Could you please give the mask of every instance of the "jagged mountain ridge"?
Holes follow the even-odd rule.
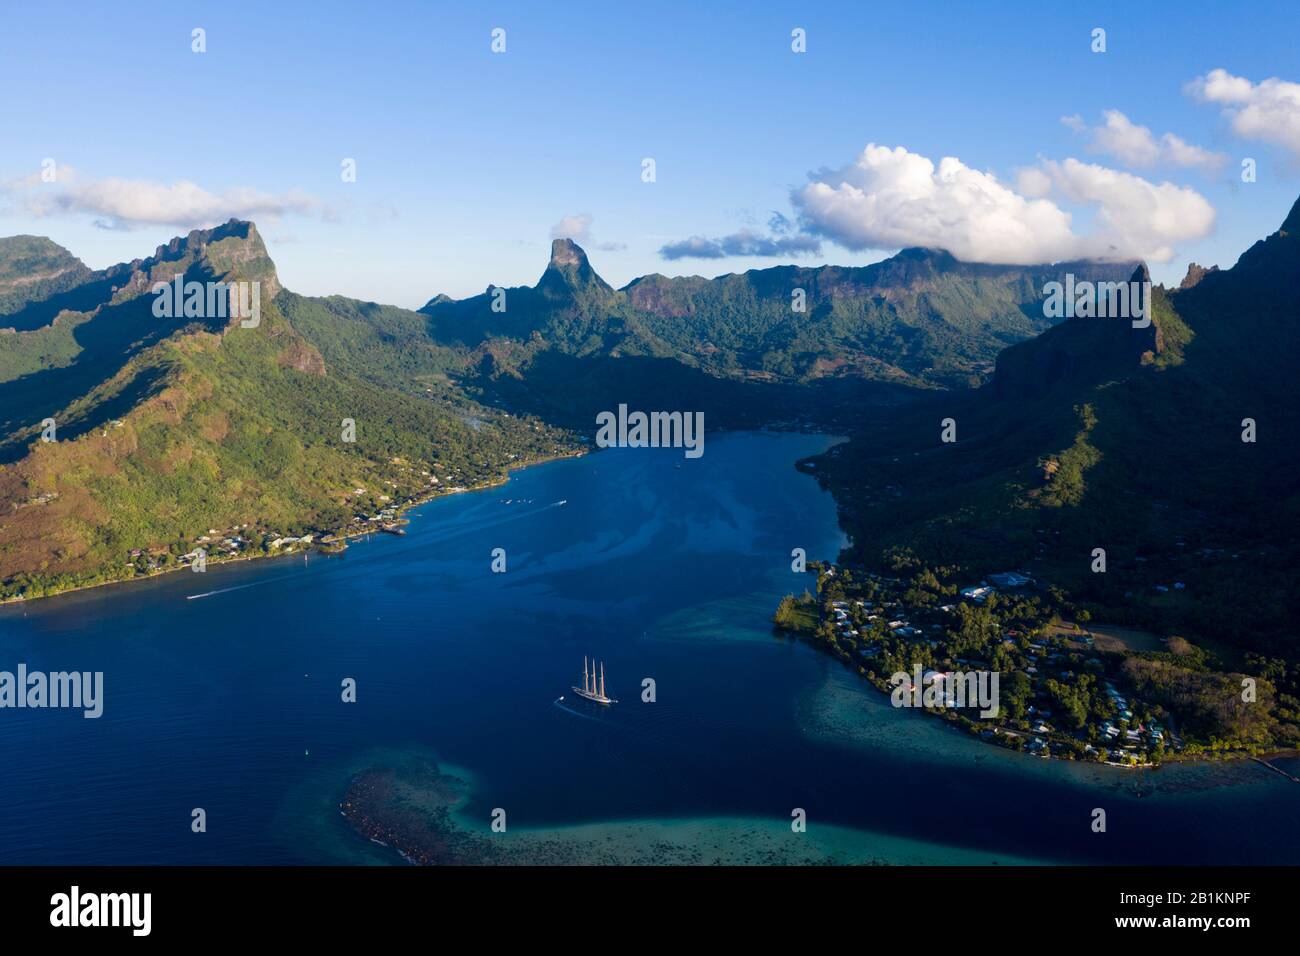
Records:
[[[0,342],[0,461],[11,460],[37,422],[80,401],[81,407],[64,419],[69,437],[100,425],[107,411],[95,415],[95,394],[127,370],[133,358],[184,327],[221,332],[231,319],[160,318],[154,315],[149,291],[156,282],[170,283],[177,274],[187,281],[215,281],[229,276],[259,283],[268,302],[281,290],[275,270],[254,224],[231,222],[213,229],[197,230],[157,248],[153,256],[82,274],[80,284],[25,304],[13,317],[18,331]],[[302,341],[288,339],[299,353],[295,359],[317,367],[320,361]]]
[[[1082,262],[1022,267],[962,263],[942,250],[906,249],[891,258],[867,267],[782,266],[713,278],[644,276],[615,291],[592,268],[584,251],[569,239],[554,240],[550,262],[536,286],[494,290],[463,300],[433,299],[421,310],[430,316],[432,335],[446,344],[493,352],[492,343],[507,340],[531,346],[526,359],[544,347],[579,356],[670,358],[713,374],[796,383],[843,375],[916,386],[973,384],[989,371],[998,349],[1051,327],[1041,308],[1043,285],[1070,271],[1083,280],[1121,281],[1137,264]],[[796,290],[801,290],[804,311],[794,309]]]
[[[359,512],[372,515],[386,503],[429,494],[438,475],[457,485],[499,478],[512,463],[564,450],[564,436],[537,423],[505,416],[453,393],[417,397],[344,368],[331,369],[276,303],[288,300],[255,226],[234,221],[172,240],[149,257],[84,275],[84,283],[22,306],[19,313],[44,316],[44,324],[0,337],[0,598],[31,597],[172,567],[213,530],[245,536],[249,548],[266,548],[272,535],[346,530]],[[245,328],[239,316],[155,316],[152,286],[178,275],[197,282],[260,282],[261,322]],[[306,319],[322,308],[310,299],[295,304]],[[43,441],[45,419],[56,422],[55,441]],[[354,422],[355,441],[345,440],[344,418]]]

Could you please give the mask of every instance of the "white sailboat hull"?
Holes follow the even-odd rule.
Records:
[[[572,690],[579,696],[595,702],[607,705],[619,702],[614,699],[589,692],[577,686],[573,686]]]

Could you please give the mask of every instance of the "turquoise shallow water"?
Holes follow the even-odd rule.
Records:
[[[712,437],[699,461],[668,450],[614,450],[528,469],[499,489],[445,498],[416,509],[406,537],[379,536],[338,555],[250,562],[0,609],[0,668],[104,670],[105,715],[95,722],[66,711],[0,711],[6,774],[0,793],[0,863],[186,863],[385,862],[392,856],[347,830],[336,809],[349,775],[387,748],[429,753],[470,780],[472,795],[459,814],[467,826],[486,825],[493,807],[508,808],[512,833],[541,833],[626,847],[629,858],[662,841],[699,845],[708,859],[772,858],[796,806],[808,811],[808,832],[796,855],[843,862],[1171,862],[1290,863],[1300,857],[1300,788],[1251,763],[1136,772],[1036,760],[985,746],[921,715],[899,711],[828,658],[771,634],[767,621],[779,596],[806,584],[788,569],[792,547],[831,557],[841,544],[833,502],[791,464],[830,443],[817,436],[739,433]],[[571,699],[585,653],[601,657],[617,707],[595,712]],[[1107,808],[1108,833],[1090,832],[1091,809]],[[208,811],[208,833],[189,832],[193,807]],[[340,680],[357,680],[358,703],[340,702]],[[508,572],[491,574],[491,551],[506,548]],[[642,679],[656,681],[657,702],[640,701]]]

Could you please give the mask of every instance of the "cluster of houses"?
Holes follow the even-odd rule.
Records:
[[[226,533],[213,529],[195,539],[196,548],[179,557],[178,562],[183,565],[190,565],[199,559],[219,559],[232,558],[247,553],[253,542],[248,535],[253,533],[246,523]],[[290,550],[297,546],[312,544],[315,535],[307,534],[299,536],[279,534],[275,532],[262,533],[267,551]]]
[[[285,553],[316,543],[330,549],[338,550],[344,537],[376,531],[404,534],[400,526],[406,523],[399,516],[400,509],[443,492],[454,493],[468,490],[465,480],[455,471],[435,462],[431,467],[419,467],[399,457],[393,457],[388,462],[403,469],[410,476],[409,491],[402,491],[397,482],[387,478],[379,479],[390,493],[373,494],[374,505],[365,504],[370,498],[366,488],[356,487],[342,493],[343,502],[355,508],[350,530],[320,537],[314,534],[292,535],[242,524],[226,531],[213,528],[193,540],[191,550],[173,559],[167,547],[129,549],[125,565],[134,567],[137,573],[155,573],[173,567],[193,567],[202,559],[203,563],[255,553]],[[49,492],[35,497],[24,504],[45,505],[57,497],[57,492]],[[114,419],[105,428],[121,428],[124,422]],[[511,462],[520,460],[518,455],[509,455]],[[441,478],[433,472],[435,468],[442,472]],[[480,481],[470,476],[470,484]]]
[[[226,531],[211,529],[194,540],[195,548],[177,558],[178,565],[191,566],[201,558],[205,561],[227,559],[247,554],[257,538],[261,538],[266,553],[285,553],[316,543],[317,537],[313,532],[300,535],[282,534],[273,530],[261,530],[242,524]],[[378,495],[378,500],[389,503],[373,515],[357,514],[353,519],[354,526],[372,526],[377,530],[394,530],[400,522],[397,516],[399,505],[392,502],[391,495]],[[137,564],[142,558],[147,562],[147,570],[153,571],[162,569],[163,551],[148,552],[139,548],[130,550],[128,564]],[[365,495],[365,488],[355,488],[352,494]],[[330,540],[327,535],[322,541]]]
[[[854,607],[859,608],[869,625],[885,617],[894,617],[885,623],[892,634],[905,638],[915,638],[924,634],[922,629],[910,623],[900,602],[882,602],[877,604],[856,598],[852,603],[841,600],[831,602],[830,608],[836,633],[842,637],[853,638],[866,635],[867,629],[857,630],[850,609]],[[879,651],[867,649],[867,656],[875,656]],[[940,630],[942,625],[932,624],[932,629]],[[880,579],[888,582],[897,583],[897,579]],[[936,645],[938,641],[930,641],[931,646]]]
[[[319,543],[327,547],[338,547],[344,537],[376,531],[404,534],[400,526],[407,523],[398,516],[401,509],[442,492],[453,493],[469,490],[464,478],[455,471],[435,462],[432,467],[442,471],[441,478],[429,468],[419,468],[399,457],[392,457],[388,463],[404,469],[414,483],[409,492],[402,492],[397,482],[391,479],[381,479],[383,485],[393,494],[377,493],[372,498],[379,507],[375,512],[361,500],[368,495],[367,489],[359,486],[342,493],[342,500],[357,509],[351,522],[351,530],[321,537]],[[193,549],[176,558],[180,566],[191,566],[202,557],[206,560],[232,558],[249,552],[259,538],[266,553],[287,552],[317,542],[315,534],[286,535],[241,524],[226,532],[214,528],[195,539]],[[167,548],[130,549],[126,564],[135,566],[138,572],[163,571],[170,560]],[[45,504],[57,497],[57,493],[51,492],[32,499],[26,504]],[[469,475],[469,481],[477,487],[482,480]],[[107,427],[122,427],[122,421],[116,420]],[[508,460],[519,461],[521,456],[512,453]],[[555,451],[564,450],[557,443]],[[542,427],[534,422],[534,429]]]
[[[176,558],[177,564],[182,567],[189,566],[200,559],[235,556],[248,546],[248,540],[234,531],[224,537],[216,538],[223,533],[217,529],[209,529],[207,533],[195,539],[196,547]],[[150,573],[163,569],[169,560],[167,549],[163,548],[144,549],[134,548],[128,551],[127,565],[134,565]]]
[[[232,557],[244,552],[250,542],[240,534],[233,533],[218,540],[212,538],[221,533],[211,528],[208,534],[199,537],[196,541],[197,547],[191,551],[180,556],[179,561],[182,565],[188,565],[201,558],[219,558]]]
[[[182,567],[191,566],[200,561],[227,559],[247,554],[254,545],[254,536],[263,537],[266,551],[291,550],[298,546],[312,544],[315,535],[281,535],[275,532],[262,532],[252,528],[247,524],[242,524],[226,531],[211,529],[194,539],[195,548],[176,557],[176,563]],[[151,572],[163,569],[166,562],[166,549],[155,549],[149,550],[136,548],[129,551],[127,564],[139,565],[143,560],[146,569]]]
[[[1041,684],[1049,678],[1069,684],[1077,678],[1076,668],[1085,673],[1104,674],[1104,660],[1093,651],[1093,639],[1087,635],[1048,636],[1035,633],[1026,645],[1023,631],[1007,627],[1000,640],[1007,650],[1014,652],[1034,687],[1033,701],[1025,709],[1025,722],[988,724],[978,731],[983,739],[1014,744],[1028,753],[1044,757],[1082,753],[1092,758],[1126,766],[1149,764],[1149,753],[1165,743],[1165,731],[1156,721],[1138,722],[1128,701],[1111,682],[1105,681],[1105,692],[1114,709],[1114,717],[1077,732],[1061,730],[1053,725],[1052,698]],[[931,608],[910,612],[899,600],[890,600],[877,589],[871,601],[847,595],[826,604],[835,633],[843,640],[869,636],[869,627],[883,621],[892,635],[939,649],[944,643],[942,639],[946,626]],[[1033,579],[1021,572],[1009,571],[994,575],[960,591],[961,597],[974,604],[984,604],[992,593],[1033,586]],[[856,642],[857,654],[867,658],[878,658],[885,652],[881,644]],[[948,661],[965,671],[989,667],[986,661],[957,657]],[[878,585],[885,585],[893,595],[904,590],[899,579],[867,574]],[[938,668],[925,671],[923,680],[951,676],[955,671]],[[956,615],[957,604],[939,606],[938,614]],[[833,579],[833,568],[824,572]]]
[[[1118,720],[1130,726],[1123,728],[1108,720],[1100,729],[1106,740],[1118,744],[1107,752],[1111,760],[1117,762],[1145,762],[1145,750],[1164,744],[1165,734],[1160,724],[1153,720],[1146,724],[1134,723],[1134,715],[1128,702],[1113,684],[1106,682],[1106,693],[1115,708]]]
[[[1077,741],[1097,740],[1098,744],[1085,743],[1083,750],[1085,755],[1111,763],[1127,766],[1150,765],[1149,752],[1165,742],[1165,733],[1161,725],[1153,720],[1145,724],[1135,721],[1135,716],[1128,701],[1110,681],[1105,681],[1105,693],[1115,711],[1115,716],[1094,726],[1073,735]],[[1077,675],[1069,667],[1068,648],[1057,638],[1058,648],[1042,641],[1031,642],[1030,649],[1041,656],[1039,660],[1048,674],[1066,683]],[[1046,736],[1058,733],[1046,720],[1051,717],[1051,711],[1041,706],[1027,707],[1033,733]],[[1045,756],[1051,755],[1050,741],[1035,737],[1026,744],[1025,751]],[[1081,663],[1089,669],[1098,671],[1102,666],[1101,658],[1089,655]],[[1085,636],[1073,638],[1087,653],[1092,646],[1092,639]],[[1039,669],[1031,664],[1025,671],[1036,678]]]
[[[387,505],[378,512],[370,516],[359,514],[353,516],[352,523],[355,525],[359,525],[376,523],[381,524],[395,520],[397,516],[397,505]]]

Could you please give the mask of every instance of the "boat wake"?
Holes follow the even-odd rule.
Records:
[[[470,534],[480,533],[497,527],[504,524],[514,522],[541,514],[556,507],[557,503],[532,507],[525,510],[505,514],[497,513],[481,517],[477,520],[468,522],[458,527],[453,527],[442,533],[434,532],[436,540],[440,542]]]
[[[589,714],[585,714],[570,708],[561,703],[564,699],[562,696],[552,703],[556,708],[564,712],[580,718],[599,722],[601,718]]]
[[[287,575],[265,581],[259,581],[201,593],[186,596],[186,600],[194,600],[241,590],[276,582],[292,577],[297,577],[301,575]]]

